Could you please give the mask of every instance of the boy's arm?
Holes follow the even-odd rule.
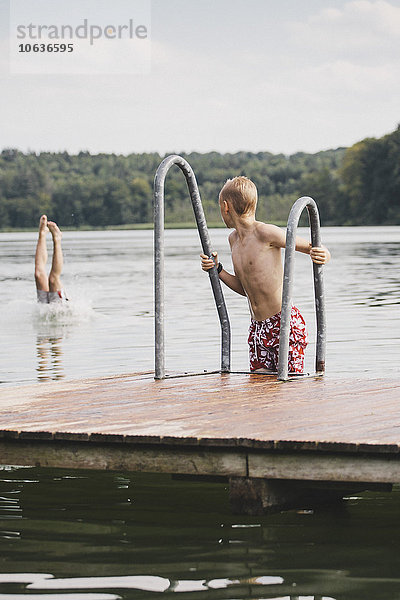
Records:
[[[325,264],[330,261],[331,256],[329,250],[324,246],[316,247],[312,247],[311,243],[303,238],[297,236],[295,250],[309,255],[314,263],[319,264]],[[282,229],[273,225],[267,225],[268,229],[267,233],[270,243],[274,246],[285,248],[286,244],[286,237]]]
[[[223,267],[219,273],[219,277],[221,281],[231,289],[241,295],[246,296],[245,292],[237,276],[233,275],[226,271]],[[208,271],[216,265],[218,266],[220,264],[218,261],[218,256],[216,252],[212,252],[212,259],[206,255],[202,254],[200,255],[202,268],[203,271]]]

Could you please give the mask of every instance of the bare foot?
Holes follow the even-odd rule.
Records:
[[[44,234],[44,235],[49,232],[48,224],[46,215],[42,215],[39,222],[39,235]]]
[[[48,224],[48,229],[49,229],[54,240],[58,239],[61,240],[62,236],[62,234],[59,228],[55,222],[49,221],[48,220],[47,226]]]

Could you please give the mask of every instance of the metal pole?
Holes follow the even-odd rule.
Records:
[[[321,245],[320,225],[318,209],[314,200],[309,197],[301,197],[294,204],[289,215],[287,227],[283,285],[278,368],[278,380],[286,381],[288,377],[289,342],[294,272],[294,262],[297,228],[302,211],[307,207],[311,233],[312,247]],[[313,263],[313,273],[317,331],[316,354],[316,374],[323,374],[325,370],[326,328],[325,301],[323,279],[323,266]]]
[[[164,315],[164,186],[165,174],[161,177],[157,178],[157,173],[154,188],[154,275],[155,287],[154,291],[155,295],[155,378],[160,379],[164,378],[165,372],[165,338]]]
[[[164,184],[166,175],[172,165],[176,164],[182,171],[186,178],[202,247],[203,253],[210,256],[212,251],[211,243],[196,179],[193,170],[187,161],[178,155],[170,155],[163,160],[157,170],[154,182],[154,227],[155,263],[154,267],[155,275],[155,379],[161,379],[165,377],[165,339],[164,316]],[[221,330],[221,372],[230,372],[230,323],[216,266],[209,271],[210,280],[220,322]]]

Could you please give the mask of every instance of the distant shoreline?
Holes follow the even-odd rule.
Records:
[[[110,225],[106,227],[90,227],[88,224],[81,227],[61,226],[62,231],[144,231],[153,229],[153,223],[132,223],[134,224],[120,225]],[[31,227],[20,228],[4,227],[0,229],[0,233],[33,233],[37,232],[37,228]],[[350,225],[320,225],[324,229],[331,227],[338,227],[342,228],[349,227],[400,227],[400,225],[395,224],[381,225],[369,225],[354,224]],[[165,223],[165,229],[196,229],[196,224],[192,222],[190,223]],[[227,229],[223,223],[219,222],[211,222],[207,224],[208,229]],[[276,221],[273,223],[279,227],[286,227],[287,223],[282,221]],[[300,223],[299,227],[308,227],[308,225],[301,225]]]
[[[60,226],[63,232],[107,231],[142,230],[153,230],[153,223],[142,223],[140,224],[129,224],[101,227],[81,226],[83,227]],[[196,224],[192,222],[187,222],[183,223],[165,223],[165,229],[196,229]],[[339,227],[399,227],[400,225],[393,224],[383,225],[367,225],[353,224],[351,225],[322,225],[322,228]],[[37,232],[37,228],[0,228],[0,233],[22,233]],[[211,222],[207,224],[209,229],[226,229],[225,225],[221,222]],[[273,223],[279,227],[285,228],[287,224],[286,222],[275,222]],[[299,227],[304,227],[304,225],[299,225]]]
[[[98,227],[85,225],[80,227],[63,226],[61,222],[60,226],[63,232],[70,231],[100,231],[123,230],[153,230],[153,223],[126,224]],[[196,229],[196,224],[193,222],[183,223],[165,223],[165,229]],[[0,229],[0,233],[34,232],[38,230],[37,228],[19,228],[5,227]],[[220,228],[225,228],[224,223],[212,222],[208,224],[209,229]]]

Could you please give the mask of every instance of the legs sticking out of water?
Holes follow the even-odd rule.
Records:
[[[47,220],[47,215],[42,215],[39,224],[38,238],[35,257],[35,279],[37,290],[48,292],[56,292],[62,290],[62,285],[60,280],[63,264],[63,258],[61,242],[62,234],[56,223]],[[49,276],[47,276],[46,268],[48,256],[46,242],[46,233],[51,232],[53,243],[53,251],[52,264]]]
[[[60,279],[63,266],[63,256],[61,244],[61,240],[62,236],[61,232],[56,223],[48,220],[48,227],[52,236],[53,242],[53,252],[52,265],[51,270],[49,276],[49,292],[56,292],[62,289],[61,279]]]
[[[40,218],[39,227],[38,238],[35,257],[35,281],[37,290],[49,292],[49,284],[46,269],[47,260],[48,254],[47,255],[46,235],[49,231],[47,223],[47,218],[45,214]]]

